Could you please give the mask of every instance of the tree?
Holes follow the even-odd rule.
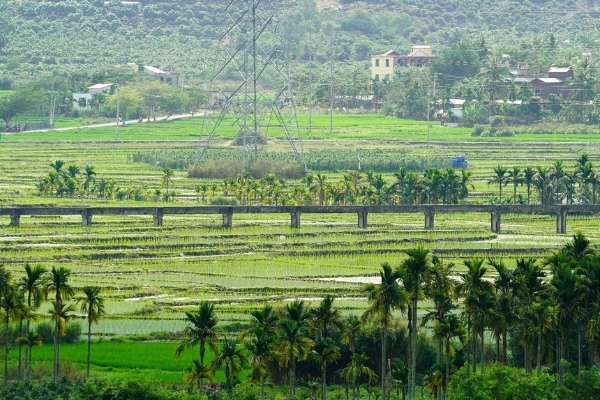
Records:
[[[87,368],[86,375],[89,379],[90,368],[91,340],[91,329],[92,323],[98,323],[101,317],[105,313],[104,300],[100,295],[101,287],[93,286],[94,287],[86,286],[81,289],[85,296],[81,301],[80,311],[86,314],[88,322],[88,331],[87,354]]]
[[[11,277],[9,273],[4,271],[4,267],[1,267],[2,271],[0,271],[0,279],[4,278],[5,282],[0,282],[0,308],[4,314],[4,320],[5,328],[4,337],[5,341],[4,346],[5,346],[4,363],[4,384],[7,385],[8,379],[8,360],[10,349],[10,331],[9,331],[11,319],[15,319],[18,318],[21,308],[15,287],[11,283]]]
[[[410,398],[414,400],[416,391],[416,361],[417,339],[418,328],[417,319],[418,299],[422,296],[423,290],[423,285],[426,284],[430,276],[431,263],[428,257],[430,251],[425,249],[421,246],[403,251],[409,258],[403,261],[398,271],[402,279],[403,284],[409,297],[411,303],[410,310],[410,362],[409,372],[410,376],[410,381],[409,385],[410,391]]]
[[[163,172],[163,176],[161,177],[161,181],[162,187],[166,187],[167,195],[167,201],[169,197],[169,186],[173,184],[173,180],[174,172],[171,168],[166,167],[161,170]]]
[[[248,366],[248,361],[242,347],[237,339],[231,339],[225,336],[220,350],[217,355],[213,360],[211,369],[216,370],[224,366],[225,368],[226,386],[228,390],[232,388],[232,381],[237,378],[243,369]]]
[[[10,125],[11,121],[14,117],[27,111],[31,106],[31,93],[21,90],[9,95],[0,97],[0,118],[5,121],[6,126]]]
[[[306,360],[314,343],[311,338],[307,326],[299,321],[291,319],[285,319],[280,322],[280,332],[278,352],[278,356],[281,364],[289,367],[290,395],[294,399],[296,384],[296,369],[298,361]]]
[[[251,367],[250,377],[253,382],[259,382],[260,384],[261,397],[264,397],[264,379],[267,374],[267,363],[274,359],[275,355],[274,350],[274,346],[275,338],[261,327],[256,327],[251,331],[252,336],[249,341],[246,341],[245,346],[251,357],[250,360],[250,369]]]
[[[494,116],[494,102],[505,83],[505,81],[509,80],[511,75],[509,70],[501,58],[495,55],[488,55],[484,62],[484,70],[475,77],[480,80],[483,89],[487,94],[487,98],[489,102],[490,112],[490,116]]]
[[[47,283],[46,274],[48,270],[40,265],[32,266],[27,263],[24,267],[26,274],[18,283],[18,287],[20,291],[26,294],[27,306],[30,312],[32,312],[38,309],[45,297],[44,289]],[[30,354],[28,354],[31,346],[26,347],[25,356],[25,379],[28,379],[28,362],[30,362]],[[26,337],[30,332],[30,322],[31,318],[27,319],[25,335]]]
[[[542,363],[542,347],[543,335],[554,328],[557,321],[557,315],[558,307],[549,299],[545,299],[541,301],[533,304],[531,310],[531,314],[534,318],[537,331],[537,374],[541,373]]]
[[[18,337],[16,342],[20,345],[26,345],[26,356],[24,373],[24,377],[27,381],[30,375],[31,363],[31,351],[32,347],[36,346],[40,346],[43,344],[42,339],[37,333],[29,331],[24,334],[26,335]]]
[[[357,382],[362,379],[365,379],[368,384],[371,384],[377,382],[377,374],[364,364],[368,359],[368,357],[360,353],[353,353],[352,356],[351,361],[342,371],[342,376],[346,381],[352,385],[353,397],[354,400],[358,400],[359,396]]]
[[[508,170],[508,174],[506,178],[506,184],[513,183],[513,204],[516,204],[517,200],[517,196],[516,194],[518,186],[523,184],[524,180],[523,178],[523,174],[520,167],[514,166],[512,170]]]
[[[386,396],[385,386],[386,376],[387,346],[386,340],[389,326],[392,316],[392,311],[398,309],[405,312],[408,301],[408,296],[405,290],[399,286],[397,282],[401,275],[398,271],[393,271],[391,267],[388,263],[383,263],[381,267],[379,284],[367,284],[364,289],[367,295],[367,300],[369,304],[363,315],[363,320],[374,319],[380,324],[381,346],[381,373],[380,377],[381,385],[381,399],[385,400]]]
[[[530,167],[525,167],[523,170],[523,183],[525,186],[527,190],[527,204],[531,204],[530,203],[531,188],[534,183],[534,180],[536,172],[534,168]]]
[[[215,313],[213,304],[206,301],[201,301],[197,311],[193,312],[186,312],[186,316],[191,324],[184,328],[182,340],[176,348],[175,353],[175,357],[179,357],[184,350],[199,345],[199,350],[200,364],[204,366],[204,359],[207,344],[213,351],[218,352],[217,343],[217,335],[218,331],[217,327],[218,319]]]
[[[479,71],[479,62],[477,52],[473,44],[465,41],[460,40],[452,45],[449,49],[440,56],[436,56],[432,62],[431,68],[434,73],[440,75],[441,84],[452,84],[457,77],[474,77]]]
[[[86,165],[84,168],[84,175],[85,181],[84,179],[83,187],[87,194],[89,194],[91,187],[94,183],[96,174],[94,166],[90,165]]]
[[[499,202],[502,203],[502,185],[506,185],[508,176],[507,178],[506,174],[508,170],[506,168],[499,165],[495,167],[494,166],[494,170],[495,176],[487,182],[489,183],[487,184],[498,184],[499,186]]]
[[[68,319],[73,308],[71,305],[65,306],[63,302],[64,298],[70,297],[75,294],[75,289],[70,285],[69,280],[71,274],[70,270],[64,267],[52,267],[49,280],[46,288],[46,292],[54,292],[56,298],[52,303],[54,308],[50,311],[54,324],[54,348],[53,371],[53,380],[57,381],[59,376],[60,348],[60,344],[59,337],[64,334],[66,321]]]
[[[340,350],[338,346],[336,346],[332,340],[321,336],[316,341],[312,351],[313,359],[319,364],[322,374],[321,381],[322,387],[321,396],[322,400],[326,400],[327,396],[327,364],[337,361],[341,356]]]
[[[208,379],[212,384],[214,381],[214,377],[211,368],[202,364],[197,360],[193,360],[194,367],[188,369],[189,372],[183,376],[183,379],[190,389],[196,388],[199,390],[204,379]]]
[[[450,341],[454,338],[459,338],[462,342],[466,334],[466,329],[465,329],[457,316],[453,314],[449,314],[435,322],[433,329],[434,336],[445,341],[445,383],[444,387],[446,392],[449,384],[450,372]]]
[[[583,122],[583,115],[586,108],[590,107],[590,105],[596,97],[596,90],[598,83],[597,79],[595,76],[595,66],[589,57],[584,57],[575,68],[573,77],[567,80],[566,85],[571,91],[568,98],[574,103],[574,107],[579,116],[579,122]]]
[[[467,272],[460,274],[461,281],[454,286],[454,293],[457,298],[460,297],[475,299],[478,293],[491,292],[493,287],[490,281],[484,279],[487,269],[483,264],[485,260],[475,257],[470,260],[464,261],[464,264],[467,268]],[[465,312],[467,315],[467,329],[468,341],[472,336],[476,337],[472,341],[473,352],[472,357],[472,362],[473,370],[475,373],[477,358],[477,343],[473,318],[476,308],[470,308],[465,307]]]

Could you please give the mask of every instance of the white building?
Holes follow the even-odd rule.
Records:
[[[87,88],[89,92],[85,93],[73,93],[73,108],[78,109],[91,109],[91,102],[94,96],[101,93],[106,94],[110,93],[113,88],[113,84],[95,84]]]
[[[154,67],[150,66],[146,66],[134,63],[128,63],[127,65],[136,71],[141,72],[145,72],[151,77],[163,83],[169,84],[174,86],[178,86],[179,73],[169,73]]]

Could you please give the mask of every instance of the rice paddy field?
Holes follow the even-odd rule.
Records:
[[[301,228],[291,229],[289,215],[234,215],[233,229],[221,228],[221,215],[165,216],[163,226],[154,227],[151,216],[95,216],[92,227],[81,227],[81,217],[21,217],[21,227],[10,227],[8,216],[0,221],[0,262],[19,277],[25,263],[70,267],[73,286],[100,285],[107,307],[107,314],[94,329],[95,335],[120,336],[162,331],[180,331],[185,325],[185,312],[204,300],[215,302],[221,323],[244,322],[250,311],[267,303],[280,304],[300,297],[315,305],[327,293],[337,296],[336,305],[345,313],[361,314],[366,304],[361,288],[378,277],[381,263],[400,264],[404,250],[421,243],[446,261],[455,263],[456,274],[462,272],[462,262],[474,256],[502,258],[510,265],[517,256],[543,258],[566,243],[575,232],[582,231],[596,246],[600,241],[600,221],[597,216],[568,216],[567,235],[556,235],[555,217],[539,215],[502,215],[502,233],[490,233],[489,214],[436,214],[435,229],[425,231],[423,215],[369,215],[369,228],[358,229],[355,215],[303,215]],[[35,187],[53,160],[63,160],[66,165],[94,165],[98,178],[112,178],[120,185],[161,189],[161,166],[133,162],[132,154],[142,151],[196,152],[200,119],[192,118],[164,123],[130,125],[121,130],[120,141],[114,140],[114,127],[80,128],[67,131],[5,135],[0,142],[0,207],[20,205],[55,206],[162,205],[166,203],[70,198],[41,197]],[[335,133],[329,133],[328,116],[313,116],[313,131],[302,138],[307,157],[318,151],[338,152],[370,149],[401,153],[414,158],[444,157],[467,153],[474,187],[466,202],[486,204],[499,190],[489,183],[495,166],[547,166],[562,159],[566,170],[572,169],[578,156],[585,152],[596,166],[600,158],[599,138],[589,136],[521,137],[490,140],[470,137],[470,129],[435,127],[427,144],[425,123],[370,115],[336,117]],[[206,182],[188,177],[185,170],[177,170],[174,177],[175,205],[199,205],[195,187]],[[265,146],[269,151],[290,152],[286,141],[276,136]],[[216,147],[229,148],[231,138],[226,133],[216,139]],[[328,180],[340,180],[344,171],[328,173]],[[306,126],[307,116],[300,116],[301,126]],[[423,301],[421,313],[429,306]],[[385,174],[391,183],[393,174]],[[511,186],[503,188],[512,194]]]

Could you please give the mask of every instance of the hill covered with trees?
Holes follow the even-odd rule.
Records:
[[[393,48],[406,52],[412,43],[432,43],[439,52],[458,41],[484,37],[489,44],[510,52],[515,62],[525,63],[530,53],[543,51],[544,39],[552,32],[560,44],[566,44],[565,52],[598,49],[595,32],[600,28],[598,18],[598,0],[547,1],[477,0],[439,2],[432,0],[371,0],[364,2],[342,0],[338,2],[321,0],[272,0],[279,10],[280,30],[296,60],[307,61],[312,52],[315,61],[322,62],[330,57],[331,25],[334,29],[335,58],[340,61],[366,61],[370,55]],[[232,22],[223,15],[229,0],[201,1],[147,0],[136,4],[131,2],[92,0],[43,1],[35,0],[14,1],[0,0],[0,70],[4,79],[18,84],[47,69],[73,73],[103,70],[130,62],[139,62],[178,72],[188,77],[207,79],[215,42]],[[243,2],[233,2],[232,7],[243,6]]]

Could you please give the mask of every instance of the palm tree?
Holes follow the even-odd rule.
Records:
[[[217,355],[213,360],[211,369],[216,370],[224,366],[225,368],[226,386],[228,390],[232,387],[232,381],[238,377],[241,372],[248,364],[248,360],[238,339],[230,339],[225,336],[220,350]]]
[[[583,113],[586,108],[597,96],[596,91],[598,82],[594,72],[595,68],[589,57],[584,57],[575,70],[573,77],[567,80],[566,86],[573,88],[568,98],[576,103],[575,107],[579,115],[579,123],[583,122]]]
[[[536,327],[538,332],[537,343],[537,374],[541,373],[542,363],[542,347],[543,335],[554,328],[557,321],[557,316],[558,308],[549,298],[533,304],[531,310],[531,316],[534,318]]]
[[[45,296],[44,289],[47,283],[46,274],[48,270],[40,265],[32,266],[30,264],[26,264],[24,268],[26,273],[25,277],[22,277],[18,284],[19,291],[26,293],[28,307],[31,312],[37,309],[41,304]],[[28,334],[30,330],[30,319],[27,319],[25,334]],[[26,364],[29,357],[28,352],[31,348],[26,346],[25,353]],[[21,358],[19,356],[19,364]]]
[[[351,314],[343,320],[343,324],[344,328],[342,331],[342,338],[341,340],[342,344],[347,344],[352,354],[355,354],[355,349],[356,339],[359,334],[362,330],[362,322],[355,314]]]
[[[190,389],[196,388],[199,390],[204,379],[208,379],[212,383],[214,382],[214,378],[211,368],[202,364],[197,360],[193,360],[194,367],[188,370],[189,372],[183,376],[183,379]]]
[[[251,367],[250,377],[253,382],[260,382],[261,390],[261,397],[264,397],[264,379],[267,374],[266,364],[274,359],[274,339],[273,335],[268,333],[261,327],[257,327],[252,330],[252,338],[248,341],[245,342],[245,347],[251,356],[250,361],[250,369]]]
[[[96,172],[95,171],[95,167],[91,165],[86,165],[84,168],[84,180],[83,187],[86,193],[90,193],[91,185],[93,185],[95,181]]]
[[[41,337],[37,333],[33,332],[26,332],[25,336],[21,336],[16,340],[19,345],[26,345],[26,352],[24,374],[24,379],[26,380],[30,377],[31,359],[31,348],[34,346],[41,346],[43,343]]]
[[[459,275],[461,282],[457,283],[454,289],[454,293],[457,298],[462,297],[466,298],[470,296],[474,296],[483,292],[491,292],[493,288],[492,284],[490,281],[483,279],[488,269],[483,264],[485,260],[475,257],[470,260],[464,261],[464,265],[467,267],[467,272]],[[467,316],[467,329],[468,341],[473,335],[476,339],[472,341],[473,351],[473,356],[472,360],[473,370],[475,373],[477,360],[476,356],[477,342],[472,321],[472,317],[474,309],[469,310],[465,309]]]
[[[431,271],[431,264],[428,256],[430,252],[421,246],[407,250],[403,252],[408,255],[408,259],[404,260],[398,271],[400,275],[411,302],[410,311],[410,363],[409,374],[410,372],[410,398],[414,400],[416,391],[416,354],[418,327],[417,320],[418,299],[423,294],[423,285],[428,281]]]
[[[280,320],[280,333],[278,353],[280,359],[280,363],[289,367],[290,391],[290,395],[293,399],[295,395],[296,367],[298,361],[306,360],[314,343],[310,337],[310,333],[306,325],[302,324],[295,320],[289,319]]]
[[[459,338],[462,342],[466,334],[466,330],[457,316],[453,314],[448,314],[441,319],[436,321],[433,330],[435,337],[444,340],[445,344],[445,383],[444,387],[446,391],[449,385],[450,369],[450,341],[454,338]]]
[[[518,186],[523,184],[524,181],[523,174],[520,167],[514,166],[512,170],[508,170],[508,176],[507,174],[506,184],[513,183],[513,204],[516,204],[517,198],[516,192]]]
[[[4,314],[5,333],[4,334],[5,338],[4,371],[4,384],[7,385],[8,379],[8,360],[10,349],[10,338],[9,329],[11,320],[19,317],[21,309],[17,295],[17,290],[10,284],[8,286],[4,286],[4,288],[0,294],[0,307]],[[8,283],[10,283],[10,274],[8,275]]]
[[[398,309],[405,312],[408,296],[405,290],[398,285],[397,281],[401,276],[399,271],[393,271],[391,267],[388,263],[383,263],[381,267],[380,276],[381,280],[379,284],[370,284],[366,285],[364,291],[366,292],[369,305],[363,315],[363,320],[374,318],[381,324],[381,373],[380,377],[381,383],[381,400],[385,400],[386,363],[387,357],[387,344],[386,342],[388,329],[392,316],[392,311]]]
[[[75,289],[69,284],[70,270],[64,267],[52,267],[50,274],[50,278],[47,284],[46,293],[51,292],[55,292],[55,300],[53,301],[54,311],[52,312],[54,323],[54,350],[53,373],[53,380],[57,381],[59,372],[59,357],[60,347],[59,339],[61,334],[64,334],[64,326],[65,322],[68,317],[72,307],[64,307],[63,303],[63,299],[75,295]]]
[[[89,379],[90,367],[91,341],[91,329],[92,323],[98,323],[101,317],[105,313],[104,304],[104,299],[100,295],[100,287],[95,286],[93,287],[87,286],[82,288],[82,290],[85,296],[81,301],[80,311],[86,314],[88,322],[88,331],[87,354],[87,368],[86,375]]]
[[[161,171],[163,172],[163,176],[161,177],[161,181],[162,187],[166,187],[166,191],[167,199],[169,198],[169,189],[170,185],[172,185],[174,181],[173,179],[174,175],[174,171],[170,168],[163,168]]]
[[[531,188],[534,183],[534,180],[536,172],[532,167],[525,167],[523,170],[523,183],[527,189],[527,204],[530,204],[530,200]]]
[[[199,305],[198,310],[194,312],[186,312],[186,316],[191,324],[185,327],[183,333],[183,337],[176,349],[174,355],[178,358],[184,350],[199,345],[199,350],[200,364],[204,366],[204,359],[207,344],[213,351],[218,352],[217,343],[217,335],[218,331],[217,327],[218,319],[215,313],[213,304],[203,300]],[[202,386],[202,377],[201,379],[201,388]]]
[[[343,325],[340,310],[333,307],[334,297],[328,294],[321,300],[321,301],[318,307],[311,312],[314,320],[314,324],[320,332],[320,335],[324,338],[329,338],[329,330],[332,326],[341,330]]]
[[[50,166],[57,174],[61,175],[65,172],[62,169],[65,163],[64,161],[60,160],[54,160],[50,165]]]
[[[351,361],[342,371],[342,377],[353,386],[353,399],[358,400],[359,396],[357,382],[362,379],[366,379],[367,383],[369,384],[377,382],[377,374],[364,364],[368,359],[368,357],[360,353],[353,353]]]
[[[51,308],[48,313],[49,313],[54,324],[54,341],[55,345],[54,350],[55,356],[53,376],[56,375],[55,381],[58,380],[59,373],[60,347],[60,337],[65,336],[67,321],[73,317],[73,313],[76,309],[74,304],[51,301]]]
[[[316,341],[312,351],[312,355],[314,359],[320,366],[322,374],[321,382],[322,384],[322,400],[326,400],[327,396],[327,364],[337,361],[341,356],[339,347],[335,346],[334,342],[330,339],[322,337],[319,337]]]
[[[499,202],[502,203],[502,186],[507,184],[507,178],[506,174],[508,170],[507,169],[503,167],[498,165],[497,167],[494,167],[494,171],[495,175],[491,180],[489,180],[488,184],[498,184],[499,186]]]
[[[505,81],[511,80],[511,75],[509,70],[502,59],[495,55],[486,55],[484,71],[477,75],[477,77],[482,83],[483,90],[487,92],[490,105],[490,118],[494,113],[494,107],[493,105],[497,95],[501,88],[505,86]]]
[[[562,203],[562,199],[560,196],[560,191],[564,189],[565,185],[566,173],[563,166],[563,162],[561,160],[557,160],[551,167],[550,178],[553,182],[554,187],[555,191],[555,201],[558,205]]]

